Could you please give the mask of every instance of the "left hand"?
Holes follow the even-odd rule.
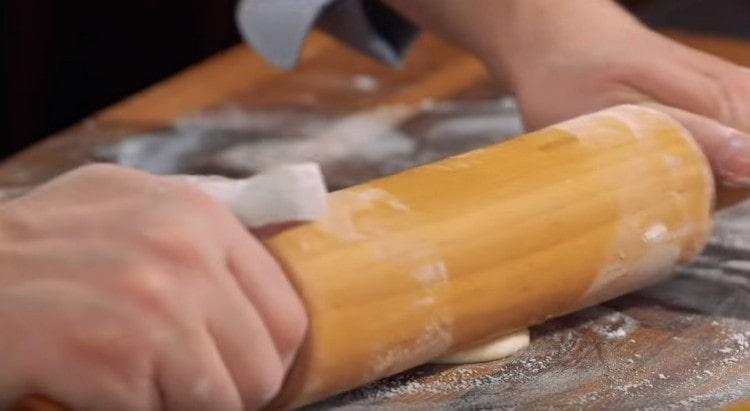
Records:
[[[227,208],[201,190],[178,179],[163,177],[112,165],[89,165],[72,171],[13,200],[0,204],[0,410],[31,394],[44,395],[76,410],[252,410],[261,408],[276,396],[305,336],[308,318],[301,300],[276,260]]]

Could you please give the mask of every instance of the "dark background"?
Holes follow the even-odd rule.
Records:
[[[236,0],[101,0],[95,1],[57,0],[2,0],[1,11],[3,34],[2,63],[3,116],[0,125],[0,158],[77,121],[89,114],[239,41],[233,17]],[[684,28],[740,36],[750,37],[750,0],[637,0],[628,2],[643,19],[653,26]]]

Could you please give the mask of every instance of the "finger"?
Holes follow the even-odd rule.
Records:
[[[162,345],[162,350],[155,365],[155,378],[163,410],[175,410],[197,411],[211,409],[233,411],[243,410],[242,398],[214,340],[204,325],[195,323],[190,330],[185,330],[181,338],[176,338]],[[248,346],[248,353],[254,348]]]
[[[249,233],[243,230],[236,233],[235,241],[229,248],[227,263],[230,271],[235,277],[240,288],[257,309],[261,317],[269,330],[284,366],[288,367],[294,359],[296,352],[304,337],[307,325],[307,317],[304,307],[293,286],[275,259],[268,253],[263,245]]]
[[[698,144],[700,145],[711,165],[718,182],[726,186],[750,187],[750,135],[725,125],[715,120],[683,110],[654,103],[647,103],[646,105],[657,109],[673,117],[689,130]]]
[[[294,288],[277,262],[266,249],[237,219],[227,208],[219,207],[213,216],[211,227],[214,232],[212,236],[221,247],[221,269],[228,270],[237,287],[251,306],[255,307],[272,338],[278,354],[286,368],[290,365],[305,334],[307,321],[305,310]]]
[[[720,92],[715,79],[687,65],[669,64],[656,66],[652,65],[640,66],[642,71],[638,73],[637,89],[647,98],[643,99],[656,101],[668,107],[677,107],[692,113],[696,113],[725,121],[727,115],[724,95]],[[689,61],[695,57],[694,51],[689,50]]]
[[[246,408],[254,409],[264,405],[274,398],[280,389],[285,373],[285,369],[274,341],[265,322],[254,305],[244,294],[231,274],[227,272],[225,277],[226,283],[220,286],[224,288],[220,299],[213,299],[206,308],[208,315],[208,329],[233,379]],[[278,302],[279,307],[284,302]]]

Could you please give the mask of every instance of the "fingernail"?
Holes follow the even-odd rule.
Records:
[[[745,134],[738,131],[733,131],[727,139],[717,158],[718,162],[716,166],[718,175],[724,185],[733,186],[750,187],[750,135]]]

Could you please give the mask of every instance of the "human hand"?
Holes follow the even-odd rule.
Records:
[[[718,58],[681,45],[648,29],[611,0],[581,0],[558,2],[546,0],[473,0],[470,5],[452,0],[383,0],[408,18],[462,46],[480,58],[498,80],[508,85],[517,98],[525,125],[532,130],[609,107],[624,104],[643,103],[667,112],[689,129],[706,154],[720,183],[731,186],[750,186],[750,136],[744,133],[750,132],[750,71]]]
[[[750,128],[750,70],[682,45],[646,28],[609,0],[584,0],[559,4],[553,7],[532,1],[515,11],[527,25],[505,27],[511,34],[502,43],[503,57],[486,53],[485,58],[494,73],[506,79],[517,98],[524,121],[529,129],[537,129],[570,118],[616,105],[631,103],[645,104],[666,112],[689,129],[706,154],[720,183],[731,186],[750,186]],[[514,45],[507,43],[511,39],[516,40]]]
[[[197,410],[235,410],[259,408],[275,396],[305,334],[306,316],[301,303],[281,269],[255,238],[225,209],[203,192],[179,181],[113,166],[97,165],[77,169],[25,195],[0,206],[0,364],[0,409],[29,394],[40,394],[56,400],[73,409],[148,410],[164,409]]]

